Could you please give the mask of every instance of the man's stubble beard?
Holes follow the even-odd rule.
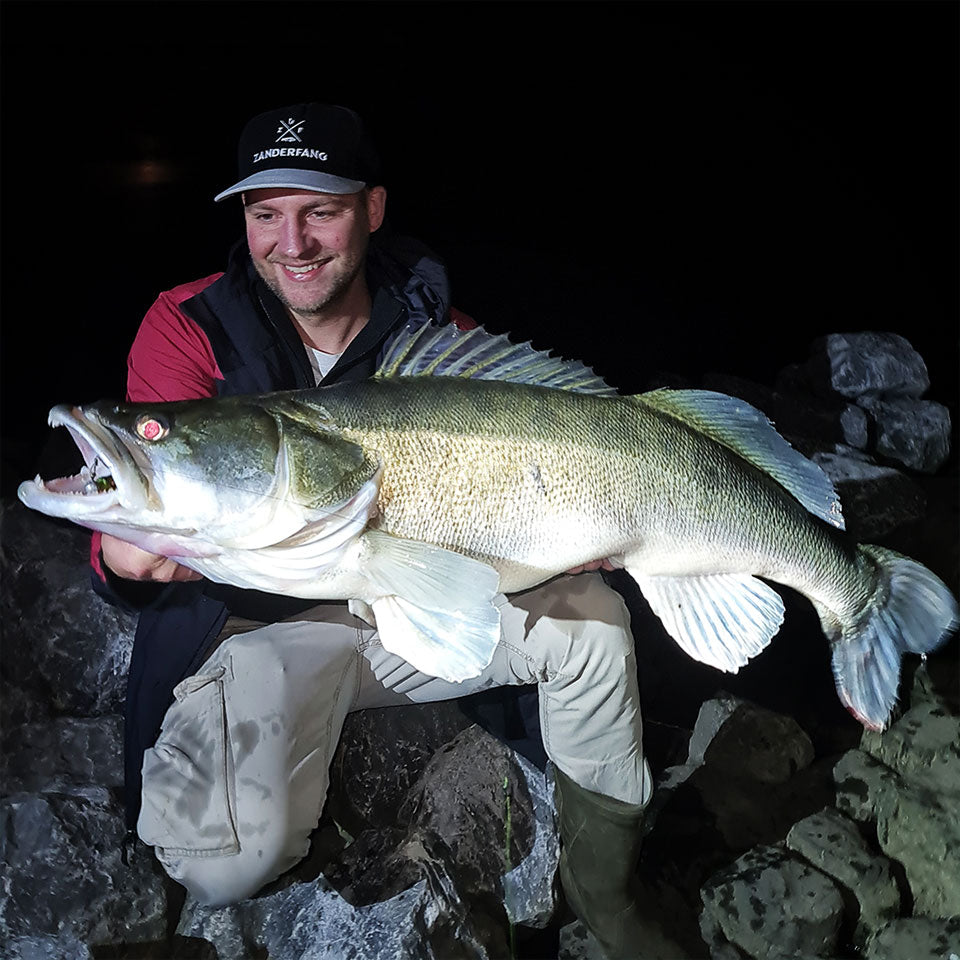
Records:
[[[333,278],[331,285],[319,300],[305,306],[292,303],[273,274],[266,273],[256,261],[252,261],[256,270],[273,294],[279,299],[286,309],[305,319],[320,319],[325,311],[345,298],[356,278],[365,268],[365,254],[352,267],[345,272]]]

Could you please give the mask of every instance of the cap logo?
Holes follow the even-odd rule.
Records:
[[[303,131],[304,121],[296,121],[290,117],[287,121],[281,120],[277,132],[281,136],[278,136],[275,142],[302,142],[298,134]]]

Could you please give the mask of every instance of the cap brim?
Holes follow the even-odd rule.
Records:
[[[357,193],[367,185],[364,181],[352,180],[313,170],[286,168],[275,168],[261,171],[248,177],[215,196],[214,202],[218,202],[232,195],[255,189],[284,188],[302,189],[325,193],[344,194]]]

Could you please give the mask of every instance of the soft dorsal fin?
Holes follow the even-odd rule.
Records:
[[[711,391],[662,389],[639,395],[633,399],[675,418],[724,445],[778,482],[810,512],[842,531],[845,527],[839,499],[831,481],[818,465],[795,450],[776,430],[764,413],[738,398]]]
[[[464,332],[452,324],[436,327],[427,324],[418,328],[408,325],[391,345],[376,374],[378,378],[428,376],[453,377],[504,381],[614,397],[617,392],[581,362],[560,359],[532,347],[530,343],[513,344],[505,335],[491,335],[479,327]]]

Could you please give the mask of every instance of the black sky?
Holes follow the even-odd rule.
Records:
[[[219,270],[241,225],[238,210],[211,197],[233,180],[236,138],[246,117],[263,109],[309,99],[347,103],[368,117],[385,160],[392,226],[430,243],[450,264],[457,304],[493,330],[507,330],[586,361],[620,387],[637,390],[658,369],[696,377],[712,369],[770,382],[781,366],[804,359],[811,339],[827,332],[873,328],[900,331],[922,351],[932,372],[932,395],[958,409],[957,3],[602,3],[25,3],[5,1],[2,16],[2,419],[5,494],[29,463],[45,433],[49,406],[122,394],[125,353],[143,313],[160,290]]]

